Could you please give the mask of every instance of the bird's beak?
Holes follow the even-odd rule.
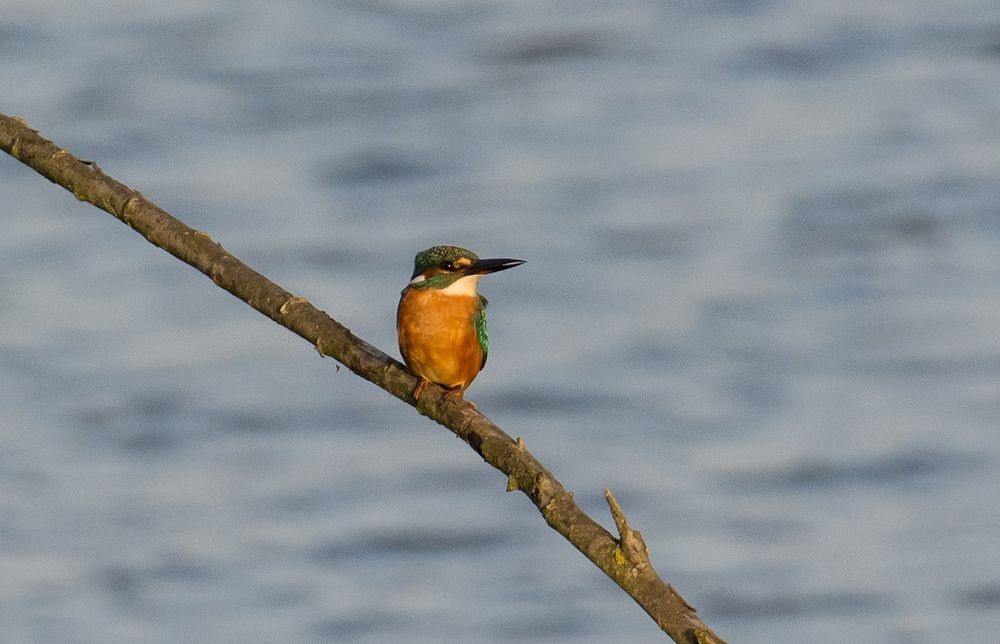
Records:
[[[496,258],[492,259],[479,259],[461,270],[465,275],[483,275],[500,271],[515,267],[525,263],[523,260],[504,258]]]

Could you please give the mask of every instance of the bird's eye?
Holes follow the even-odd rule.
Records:
[[[453,266],[452,262],[448,261],[445,261],[441,262],[440,267],[445,270],[452,270]]]

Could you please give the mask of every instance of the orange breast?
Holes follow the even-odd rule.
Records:
[[[476,297],[444,295],[434,288],[419,289],[408,288],[401,298],[397,314],[397,328],[400,350],[407,365],[416,373],[425,379],[448,388],[466,389],[478,373],[482,364],[483,352],[476,333],[474,319],[478,303]]]

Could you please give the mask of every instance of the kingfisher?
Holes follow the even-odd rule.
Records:
[[[416,401],[431,381],[448,390],[445,397],[451,400],[461,399],[465,391],[486,363],[489,345],[485,309],[488,301],[476,291],[481,276],[522,265],[525,261],[505,258],[481,259],[474,253],[461,247],[438,245],[416,253],[411,282],[402,290],[397,312],[397,332],[400,351],[407,365],[421,380],[413,392]]]

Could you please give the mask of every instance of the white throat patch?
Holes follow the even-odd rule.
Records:
[[[445,288],[440,290],[443,294],[451,296],[460,296],[473,297],[477,296],[477,285],[482,275],[468,275],[460,278]]]

